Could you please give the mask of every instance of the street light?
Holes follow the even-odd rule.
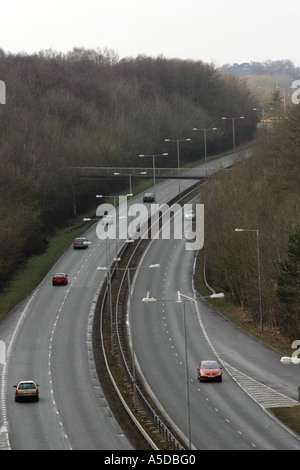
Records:
[[[202,128],[193,128],[193,131],[203,131],[204,133],[204,137],[205,155],[205,167],[206,177],[207,175],[207,152],[206,135],[207,131],[215,131],[218,129],[214,127],[215,128],[200,129]]]
[[[112,308],[112,304],[111,273],[111,268],[109,268],[110,264],[110,259],[107,241],[108,241],[108,238],[106,238],[106,260],[107,266],[105,267],[100,267],[102,266],[95,268],[99,271],[106,271],[108,275],[109,300],[110,324],[111,322],[111,343],[112,357],[114,357],[114,348],[113,331],[113,327]],[[128,239],[124,242],[128,244],[130,243],[134,243],[134,239]],[[117,257],[112,260],[116,262],[118,263],[122,259]],[[116,270],[120,270],[121,269],[117,267],[113,268]]]
[[[125,194],[127,195],[101,195],[97,194],[96,197],[97,198],[110,198],[110,197],[114,198],[114,204],[115,209],[116,207],[116,200],[115,198],[118,197],[120,198],[121,196],[128,197],[132,196],[132,194],[130,193]]]
[[[291,364],[296,365],[300,365],[300,358],[296,356],[286,357],[288,356],[283,356],[282,358],[281,356],[280,362],[285,365],[289,365]],[[298,386],[298,401],[300,401],[300,386]]]
[[[189,390],[188,369],[188,364],[187,343],[186,320],[186,314],[185,305],[186,301],[192,301],[196,303],[197,298],[188,296],[184,294],[177,290],[177,299],[158,299],[151,297],[149,292],[147,292],[147,296],[142,299],[142,302],[146,303],[150,303],[159,301],[163,302],[168,301],[174,301],[178,303],[182,303],[183,323],[184,332],[185,352],[185,367],[186,383],[187,411],[188,429],[188,433],[189,449],[191,449],[191,431],[190,408]],[[223,293],[215,293],[215,291],[212,295],[200,297],[202,299],[209,298],[213,299],[225,297]]]
[[[233,140],[234,152],[235,154],[235,126],[234,121],[238,119],[244,119],[244,116],[239,116],[241,117],[222,117],[222,120],[232,120],[233,136]]]
[[[180,142],[184,142],[191,141],[191,138],[188,138],[184,139],[165,139],[165,142],[176,142],[177,148],[177,156],[178,170],[178,174],[179,176],[180,164]],[[180,182],[180,178],[179,181],[179,196],[181,193]]]
[[[262,123],[264,127],[265,125],[265,108],[256,108],[256,107],[252,109],[255,111],[261,111],[262,113]],[[266,109],[272,110],[275,108],[271,107],[269,108]]]
[[[169,154],[167,153],[162,153],[160,154],[149,154],[151,155],[140,154],[139,157],[152,157],[153,161],[153,169],[154,187],[154,192],[156,198],[156,185],[155,168],[155,158],[161,156],[166,156]]]
[[[263,317],[262,304],[261,283],[260,262],[259,238],[259,231],[256,229],[246,229],[236,228],[235,231],[238,232],[254,232],[256,233],[257,241],[257,256],[258,274],[258,278],[259,296],[259,300],[260,320],[260,330],[262,334],[263,332]]]
[[[133,314],[131,310],[131,288],[130,271],[136,271],[142,269],[156,269],[160,267],[160,264],[151,264],[146,266],[139,266],[135,268],[128,268],[130,267],[122,268],[115,268],[115,269],[127,272],[128,284],[128,307],[130,328],[131,332],[132,350],[132,360],[133,382],[134,404],[134,409],[137,410],[136,384],[136,380],[135,357],[134,338],[133,329],[134,325],[133,318]],[[106,271],[110,273],[111,268],[102,266],[96,268],[99,271]],[[132,243],[135,241],[129,238],[125,243]],[[112,314],[111,316],[111,332],[112,330]],[[111,279],[109,275],[109,281],[111,284]]]
[[[129,176],[129,183],[130,189],[129,194],[127,194],[128,197],[132,197],[133,196],[132,189],[132,176],[139,175],[144,175],[146,174],[145,170],[144,172],[132,173],[126,173],[114,172],[114,175],[119,176]]]
[[[114,347],[113,332],[113,328],[112,307],[112,296],[111,275],[111,269],[106,267],[105,268],[101,267],[97,267],[97,270],[102,271],[107,271],[108,279],[109,299],[109,311],[110,315],[111,331],[111,345],[112,357],[114,357]],[[110,251],[108,245],[108,238],[106,238],[106,260],[107,266],[110,266]],[[118,263],[121,259],[116,256],[117,257],[113,260]]]
[[[113,198],[114,201],[113,206],[114,204],[115,215],[116,217],[116,208],[117,210],[116,197],[118,196],[114,195],[101,195],[97,194],[96,197],[97,198]],[[115,259],[118,263],[118,238],[116,235],[115,239],[116,255],[117,258]],[[130,194],[126,194],[126,197],[130,197],[134,194],[128,193]],[[122,195],[119,195],[119,199],[121,196]],[[115,222],[116,224],[116,221]]]
[[[291,357],[287,357],[285,356],[281,358],[280,362],[284,364],[290,364],[299,365],[300,363],[300,359],[298,356],[300,349],[298,348],[293,354]],[[300,340],[296,340],[292,343],[291,347],[293,348],[297,348],[300,344]]]
[[[281,356],[280,362],[283,364],[290,364],[299,365],[300,363],[300,358],[298,357],[289,357],[283,356],[282,358]]]

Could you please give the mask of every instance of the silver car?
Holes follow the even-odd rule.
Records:
[[[29,399],[31,398],[37,401],[39,401],[39,388],[38,390],[39,385],[35,382],[31,380],[27,380],[23,381],[19,381],[17,385],[13,385],[16,389],[15,394],[15,401],[17,402],[23,399]]]

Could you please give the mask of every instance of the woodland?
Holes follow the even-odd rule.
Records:
[[[202,195],[205,208],[205,253],[207,276],[211,285],[218,286],[249,314],[254,324],[259,328],[262,318],[263,328],[294,341],[300,338],[300,144],[300,106],[296,105],[290,108],[285,118],[273,122],[273,128],[262,128],[257,139],[253,156],[237,165],[229,172],[224,172],[208,185]],[[260,310],[259,293],[261,294],[262,307]],[[246,230],[242,232],[234,231],[237,228]]]
[[[79,215],[95,205],[95,194],[117,194],[120,189],[120,181],[81,182],[74,179],[73,166],[141,166],[138,155],[168,152],[169,156],[160,162],[161,166],[177,166],[176,147],[166,146],[165,139],[193,138],[190,145],[183,148],[181,153],[182,165],[203,158],[203,133],[193,133],[193,127],[203,128],[219,127],[213,138],[207,137],[208,153],[218,153],[232,147],[232,129],[229,122],[222,121],[222,116],[240,114],[246,117],[238,126],[238,144],[249,140],[254,134],[257,117],[251,112],[255,99],[245,82],[237,78],[222,75],[211,65],[199,62],[154,58],[141,56],[119,60],[117,54],[110,50],[74,49],[65,54],[45,50],[33,55],[11,54],[0,50],[0,78],[6,84],[6,104],[0,106],[0,286],[8,280],[25,258],[42,252],[47,247],[47,239],[58,227],[67,226],[75,211]]]
[[[191,138],[189,144],[181,147],[181,164],[191,164],[204,158],[203,132],[193,132],[193,128],[205,129],[216,127],[218,131],[207,134],[207,151],[209,156],[232,150],[232,122],[221,117],[245,117],[235,122],[236,146],[244,144],[255,138],[260,117],[252,108],[271,104],[260,102],[247,80],[216,69],[214,65],[194,61],[142,56],[120,60],[115,52],[110,50],[74,49],[64,55],[50,50],[31,55],[7,53],[0,49],[0,79],[6,84],[6,103],[0,107],[0,289],[8,282],[22,263],[31,256],[41,254],[47,247],[48,238],[59,228],[68,226],[74,216],[95,207],[95,194],[118,194],[122,189],[120,180],[79,181],[74,178],[73,166],[140,166],[138,155],[168,152],[168,156],[159,162],[160,166],[177,167],[176,145],[172,147],[164,140]],[[300,105],[288,108],[285,119],[275,120],[271,131],[265,128],[259,129],[253,156],[232,169],[213,178],[201,194],[205,209],[205,244],[201,254],[205,255],[208,282],[221,289],[252,315],[254,324],[259,323],[256,238],[254,233],[235,232],[235,228],[253,229],[259,232],[261,283],[264,323],[293,339],[300,334],[299,287],[300,230],[299,205]],[[280,105],[280,95],[273,89],[269,96]]]

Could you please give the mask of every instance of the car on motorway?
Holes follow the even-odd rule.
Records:
[[[73,243],[73,248],[76,249],[85,249],[87,248],[89,244],[88,240],[84,237],[78,237],[77,239],[76,237]]]
[[[194,209],[184,209],[184,219],[187,220],[193,220],[191,221],[195,220],[195,213]]]
[[[221,382],[222,380],[222,368],[218,363],[217,361],[213,360],[204,360],[202,361],[201,361],[199,366],[197,369],[198,380],[201,381],[217,381]]]
[[[152,193],[145,193],[143,198],[143,202],[145,203],[148,202],[152,203],[150,202],[155,202],[155,195]]]
[[[16,389],[15,394],[15,401],[17,402],[24,399],[33,399],[37,401],[39,401],[39,388],[38,390],[39,385],[34,381],[30,380],[22,380],[24,381],[19,381],[17,385],[13,385]]]
[[[68,283],[68,276],[64,273],[54,273],[52,277],[52,285],[67,285]]]
[[[104,214],[103,218],[102,219],[102,224],[105,225],[110,225],[114,223],[114,217],[110,214]]]

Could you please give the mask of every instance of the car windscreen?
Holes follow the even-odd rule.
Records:
[[[213,363],[205,363],[202,365],[203,369],[216,369],[218,368],[218,364],[215,362],[211,362]]]
[[[18,388],[21,389],[25,390],[26,389],[35,389],[35,385],[32,383],[22,383],[21,385],[20,383]]]

